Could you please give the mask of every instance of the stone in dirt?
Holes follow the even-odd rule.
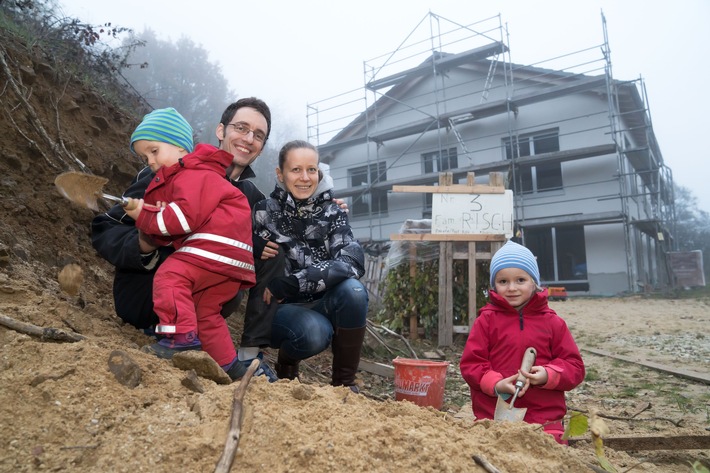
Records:
[[[194,370],[198,376],[212,380],[219,384],[229,384],[233,381],[224,371],[206,352],[200,351],[191,351],[179,352],[173,356],[172,360],[175,367],[184,370]]]

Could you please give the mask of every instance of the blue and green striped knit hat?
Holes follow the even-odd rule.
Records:
[[[163,109],[157,109],[144,116],[143,120],[137,127],[131,136],[130,143],[131,152],[135,155],[134,143],[140,140],[157,141],[171,144],[184,149],[191,154],[194,148],[192,128],[182,115],[173,108],[165,108]]]
[[[540,277],[538,265],[536,259],[530,250],[519,244],[509,241],[498,250],[492,257],[490,265],[490,287],[495,288],[495,276],[499,270],[507,268],[515,268],[524,270],[532,277],[537,285],[540,286]]]

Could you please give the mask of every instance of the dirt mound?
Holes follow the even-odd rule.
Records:
[[[119,195],[140,166],[126,148],[137,119],[116,108],[76,78],[65,78],[55,65],[10,37],[2,38],[2,101],[0,150],[0,315],[22,322],[79,333],[86,339],[76,343],[56,343],[0,326],[0,471],[135,471],[172,472],[181,467],[189,471],[212,471],[223,449],[232,408],[233,385],[224,386],[201,378],[202,393],[182,384],[188,374],[137,349],[151,341],[140,332],[122,324],[114,314],[111,296],[112,267],[96,255],[89,242],[89,224],[94,213],[63,200],[53,185],[55,175],[68,170],[88,170],[109,180],[106,191]],[[559,446],[537,426],[522,424],[471,423],[471,419],[454,417],[460,407],[449,402],[444,412],[387,399],[387,394],[368,395],[367,389],[378,385],[389,391],[391,380],[373,378],[365,381],[365,396],[321,383],[328,377],[328,353],[313,361],[303,383],[282,381],[272,385],[254,378],[245,398],[244,428],[234,468],[244,471],[348,472],[353,471],[479,471],[471,457],[478,454],[503,471],[584,471],[594,459],[590,452]],[[140,382],[133,388],[124,384],[107,367],[113,350],[122,350],[140,371]],[[621,452],[614,457],[618,465],[638,463]],[[637,471],[667,471],[645,463]],[[452,391],[466,393],[459,377]],[[448,373],[456,377],[457,364]]]

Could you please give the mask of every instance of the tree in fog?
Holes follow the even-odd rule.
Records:
[[[278,154],[280,149],[286,142],[297,139],[307,140],[305,132],[298,127],[293,121],[289,120],[287,111],[279,109],[278,105],[273,104],[269,104],[272,115],[272,129],[268,140],[260,156],[251,166],[256,174],[256,178],[251,179],[263,193],[268,197],[273,190],[276,182],[276,175],[275,170],[278,165]]]
[[[703,254],[703,266],[707,281],[710,275],[710,214],[707,212],[698,208],[697,197],[687,188],[680,186],[675,186],[675,193],[676,228],[674,236],[680,251],[702,250]]]
[[[222,73],[220,65],[209,62],[207,51],[183,35],[175,44],[158,39],[152,30],[147,29],[142,33],[127,40],[133,43],[137,40],[144,43],[144,47],[136,48],[128,58],[127,62],[135,65],[123,72],[124,76],[142,97],[154,108],[174,107],[185,117],[192,126],[198,141],[216,144],[214,131],[222,112],[227,105],[235,100],[235,93],[229,89],[227,80]]]

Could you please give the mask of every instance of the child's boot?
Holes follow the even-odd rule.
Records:
[[[160,358],[167,359],[171,359],[173,355],[179,352],[191,350],[201,350],[201,343],[195,332],[189,332],[185,334],[176,334],[163,337],[156,343],[144,346],[141,349],[142,352],[153,354]]]

